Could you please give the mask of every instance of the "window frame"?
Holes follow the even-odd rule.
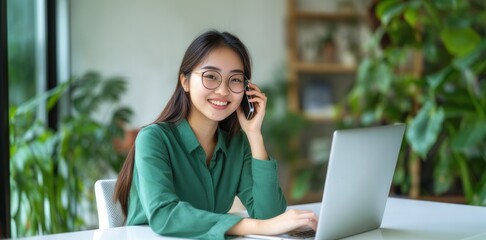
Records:
[[[0,112],[0,161],[0,182],[9,184],[0,184],[0,238],[10,238],[11,233],[10,220],[10,186],[9,182],[10,174],[9,153],[10,149],[9,138],[9,106],[8,102],[9,97],[8,92],[8,58],[7,51],[8,53],[7,44],[7,9],[6,1],[0,1]]]

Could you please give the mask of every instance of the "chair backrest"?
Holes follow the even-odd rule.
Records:
[[[97,206],[99,225],[99,229],[105,229],[115,227],[124,226],[125,218],[122,211],[120,203],[114,199],[114,194],[116,179],[106,179],[104,180],[97,180],[95,183],[95,194]]]

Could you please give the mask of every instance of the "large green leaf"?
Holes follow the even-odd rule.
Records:
[[[376,71],[373,79],[377,85],[377,86],[381,93],[385,94],[389,92],[391,84],[393,80],[393,72],[391,68],[388,64],[384,62],[379,62],[381,63],[376,66]]]
[[[431,89],[435,89],[444,82],[445,78],[452,72],[452,68],[451,66],[447,66],[447,67],[433,74],[429,74],[426,78],[427,83],[433,88]]]
[[[133,112],[131,108],[127,107],[120,107],[114,111],[112,118],[112,122],[115,123],[125,123],[129,122],[133,114]]]
[[[33,98],[29,100],[15,109],[13,113],[10,113],[12,119],[19,115],[23,115],[33,111],[37,108],[43,103],[47,103],[47,109],[49,109],[55,104],[68,88],[68,87],[71,82],[72,81],[68,81],[61,84],[45,92],[40,94]]]
[[[481,40],[481,38],[476,31],[471,28],[467,27],[461,28],[447,28],[442,30],[440,35],[441,39],[449,53],[456,56],[462,56],[466,55],[476,48]]]
[[[439,150],[439,157],[435,159],[435,164],[433,172],[434,178],[434,190],[435,194],[442,194],[448,191],[452,186],[457,175],[456,171],[457,167],[454,163],[454,160],[451,155],[448,142],[446,139],[446,142],[442,144]]]
[[[481,61],[483,56],[484,56],[484,52],[486,49],[486,39],[483,40],[477,44],[475,49],[467,54],[460,57],[455,58],[453,61],[452,66],[459,70],[464,71],[467,69],[471,68],[471,67],[474,63],[479,62]]]
[[[416,8],[407,8],[404,13],[404,17],[408,24],[413,27],[417,27],[418,24],[420,20],[420,13],[418,9]]]
[[[426,102],[408,126],[406,134],[407,140],[415,152],[417,152],[420,156],[425,157],[429,150],[434,145],[441,130],[445,115],[444,111],[441,107],[437,108],[432,102]]]
[[[360,63],[357,70],[357,74],[356,79],[357,83],[355,87],[356,88],[362,88],[366,87],[367,83],[367,81],[369,78],[370,73],[372,73],[373,64],[373,60],[369,58],[364,58]],[[361,92],[365,91],[364,90],[365,89],[360,90],[356,90],[356,91]]]
[[[376,9],[376,15],[385,25],[389,23],[391,19],[398,15],[402,14],[405,9],[409,6],[409,3],[398,0],[390,0],[386,1],[383,1],[379,3]]]
[[[458,150],[462,150],[466,148],[475,146],[481,142],[486,140],[486,120],[477,120],[476,122],[468,124],[464,124],[464,127],[452,137],[451,146],[452,144],[453,149]]]
[[[123,77],[114,77],[109,79],[108,79],[103,82],[104,83],[101,90],[100,94],[105,100],[110,101],[119,101],[119,100],[121,96],[126,90],[126,85],[127,85]]]

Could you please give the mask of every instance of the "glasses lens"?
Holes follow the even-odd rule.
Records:
[[[243,74],[235,74],[237,75],[232,75],[229,79],[229,86],[230,90],[236,93],[243,92],[244,88],[244,83],[245,79]]]
[[[207,71],[203,73],[202,77],[202,81],[204,86],[209,89],[216,89],[221,83],[222,79],[221,75],[217,72],[213,71]]]

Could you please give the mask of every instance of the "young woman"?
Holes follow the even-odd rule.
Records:
[[[250,101],[254,103],[256,112],[251,120],[246,119],[240,106],[244,95],[244,81],[251,78],[251,67],[250,58],[246,48],[238,38],[227,32],[208,31],[196,38],[189,46],[184,56],[180,67],[176,89],[162,113],[153,123],[145,127],[139,132],[136,141],[121,170],[116,184],[115,195],[120,202],[128,225],[149,224],[152,230],[161,235],[193,238],[216,239],[224,239],[225,235],[266,234],[278,234],[301,227],[316,228],[317,217],[310,211],[286,211],[286,202],[278,182],[277,163],[267,155],[261,131],[267,99],[256,84],[250,83],[247,94],[253,97]],[[227,213],[231,207],[236,195],[246,207],[250,218],[244,218]]]

